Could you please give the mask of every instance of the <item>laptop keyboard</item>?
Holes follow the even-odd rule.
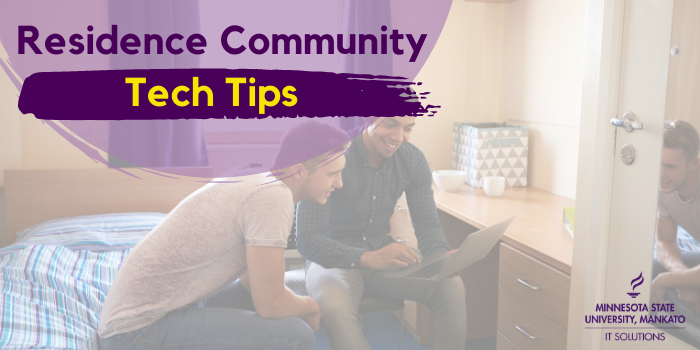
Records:
[[[446,267],[450,260],[451,260],[452,256],[446,256],[446,257],[435,262],[429,265],[427,265],[405,276],[406,277],[432,277],[437,275]]]

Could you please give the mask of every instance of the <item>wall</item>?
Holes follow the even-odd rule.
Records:
[[[471,3],[460,0],[454,0],[447,21],[436,45],[429,58],[415,80],[424,83],[425,91],[430,91],[429,102],[441,106],[435,117],[419,117],[411,141],[423,151],[431,164],[440,169],[451,169],[452,127],[454,122],[485,122],[498,120],[498,108],[501,40],[503,24],[503,12],[507,5],[499,4]]]
[[[17,108],[16,88],[3,73],[0,82],[0,147],[0,171],[21,167],[25,169],[52,168],[88,168],[100,166],[91,160],[41,121],[36,119],[31,115],[22,115]],[[50,33],[60,33],[64,34],[85,32],[85,18],[91,18],[96,32],[106,32],[108,26],[107,3],[84,0],[72,0],[62,3],[49,3],[41,1],[31,1],[15,2],[5,7],[11,10],[0,13],[0,26],[5,34],[17,31],[17,26],[29,23],[35,25],[40,33],[38,41],[42,42]],[[28,53],[9,63],[23,78],[36,71],[41,71],[43,67],[50,67],[54,70],[100,70],[109,68],[109,57],[104,55],[39,55]],[[0,44],[5,48],[0,50],[0,54],[17,51],[17,38],[10,35]],[[0,187],[3,186],[2,174],[0,174]],[[62,18],[60,23],[55,21],[56,17]],[[57,23],[50,26],[44,23]]]
[[[688,121],[696,127],[700,127],[700,114],[696,111],[700,110],[700,100],[696,99],[700,91],[700,33],[700,23],[696,19],[700,13],[700,2],[693,0],[675,0],[674,5],[674,18],[672,40],[672,47],[679,47],[679,54],[670,56],[670,60],[666,112],[666,120],[673,120],[678,119]]]
[[[84,168],[105,167],[93,161],[51,129],[48,125],[30,115],[22,115],[17,108],[17,90],[6,74],[0,74],[0,237],[5,237],[5,229],[4,170],[11,169]],[[52,3],[31,1],[15,2],[12,10],[0,14],[0,25],[5,29],[15,30],[19,24],[36,23],[40,32],[39,42],[52,33],[74,33],[83,30],[83,21],[73,20],[77,18],[85,18],[85,12],[89,12],[95,27],[101,29],[107,26],[107,2],[93,2],[86,0],[64,3]],[[29,73],[29,66],[40,67],[44,64],[58,64],[65,70],[92,70],[107,69],[109,65],[109,57],[102,55],[84,55],[78,58],[68,56],[55,58],[45,54],[24,56],[21,62],[15,61],[5,65],[11,66],[23,75]],[[0,43],[0,59],[7,63],[7,51],[16,50],[16,39],[9,37],[7,41]],[[43,18],[58,16],[65,19],[60,25],[50,28],[41,27],[40,23],[47,23]],[[45,10],[40,14],[27,10],[40,5]],[[76,13],[76,8],[80,8],[81,13]],[[34,13],[31,18],[25,14]]]
[[[420,118],[411,140],[422,149],[433,166],[443,169],[451,168],[451,130],[453,122],[488,122],[505,121],[511,124],[527,126],[530,130],[529,165],[528,183],[533,187],[570,198],[575,197],[582,88],[584,13],[585,0],[564,1],[548,0],[520,0],[505,4],[456,1],[453,4],[445,27],[433,52],[416,79],[425,83],[425,87],[431,92],[431,102],[442,106],[435,118]]]
[[[2,170],[12,168],[17,168],[21,167],[21,150],[20,127],[20,114],[17,108],[17,100],[18,90],[12,82],[7,74],[2,73],[0,76],[0,188],[2,188],[4,183],[4,178]],[[0,60],[6,66],[8,66],[8,54],[0,42]]]
[[[47,125],[30,115],[22,115],[17,108],[16,88],[3,73],[0,82],[0,135],[0,171],[21,167],[25,169],[54,168],[84,168],[101,167],[60,136]],[[71,5],[31,1],[17,2],[8,7],[10,11],[0,14],[0,22],[4,33],[16,31],[18,25],[30,23],[36,25],[40,33],[38,41],[43,41],[50,33],[75,33],[84,32],[84,18],[91,18],[97,32],[106,31],[108,21],[107,16],[107,3],[84,0],[71,0]],[[63,70],[100,70],[109,68],[109,57],[104,55],[39,55],[28,53],[10,63],[16,71],[24,77],[44,67]],[[16,37],[8,36],[6,41],[1,44],[6,52],[16,52]],[[58,16],[63,19],[59,24],[43,27],[40,23],[56,23],[53,19]],[[0,187],[3,186],[3,177],[0,173]],[[40,4],[42,11],[34,11]]]
[[[585,0],[560,1],[554,0],[519,0],[506,5],[504,21],[503,56],[499,120],[518,125],[530,127],[529,170],[529,184],[533,187],[574,199],[576,188],[578,143],[582,98],[583,44]]]
[[[4,179],[2,169],[21,168],[21,151],[19,127],[19,114],[16,107],[17,103],[17,99],[14,95],[16,91],[6,74],[0,74],[0,246],[3,246],[2,238],[6,237],[5,228],[5,220]],[[2,50],[0,47],[0,60],[6,59],[6,56],[2,54]]]

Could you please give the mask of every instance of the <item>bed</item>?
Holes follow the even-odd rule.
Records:
[[[6,215],[7,236],[2,238],[5,245],[0,252],[0,348],[5,350],[34,349],[97,349],[97,329],[99,313],[118,268],[133,246],[165,217],[181,200],[205,183],[189,179],[176,179],[139,172],[140,180],[110,169],[92,169],[88,170],[5,170]],[[686,250],[700,250],[697,243],[686,232],[679,234],[679,245]],[[206,176],[206,168],[201,175]]]
[[[2,238],[5,245],[0,251],[0,349],[97,349],[97,332],[98,318],[103,302],[118,268],[133,246],[164,218],[181,200],[205,183],[188,179],[176,179],[139,172],[140,180],[111,169],[92,169],[88,170],[5,170],[6,215],[7,236]]]

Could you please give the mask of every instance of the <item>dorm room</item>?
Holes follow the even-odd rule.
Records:
[[[615,66],[623,46],[612,38],[622,37],[623,10],[634,1],[595,0],[553,1],[535,0],[454,0],[440,38],[415,81],[421,81],[442,108],[433,118],[419,118],[411,140],[437,169],[452,169],[454,123],[505,123],[529,128],[527,188],[508,187],[500,198],[489,198],[482,189],[466,185],[454,194],[433,187],[438,214],[450,244],[457,247],[468,234],[514,214],[520,215],[497,248],[481,262],[464,270],[468,317],[466,349],[614,349],[666,347],[684,349],[692,347],[667,335],[667,343],[645,344],[608,342],[603,330],[586,329],[585,319],[599,302],[629,302],[630,282],[643,269],[646,282],[638,288],[647,299],[652,279],[651,262],[655,254],[652,231],[616,238],[612,233],[613,210],[654,206],[653,210],[625,217],[628,223],[655,227],[656,199],[644,201],[631,190],[633,200],[612,202],[612,181],[612,164],[619,160],[609,119],[618,115],[614,84],[623,74]],[[228,124],[205,123],[202,129],[209,166],[195,169],[201,177],[173,179],[132,168],[139,180],[95,162],[38,119],[19,113],[14,95],[0,91],[0,263],[0,347],[15,349],[51,348],[60,349],[98,348],[96,332],[99,312],[120,264],[135,244],[164,218],[180,201],[205,183],[208,174],[221,173],[232,165],[250,161],[271,162],[285,128],[243,134]],[[697,115],[698,65],[697,38],[700,6],[689,0],[676,0],[673,7],[651,0],[643,14],[673,17],[673,29],[664,27],[682,54],[671,55],[662,111],[666,120],[681,119],[700,127]],[[364,316],[365,333],[374,349],[429,349],[429,309],[413,301]],[[391,234],[402,236],[410,246],[417,247],[408,206],[402,197],[391,219]],[[71,69],[109,70],[108,57],[80,57],[66,64]],[[655,148],[661,149],[661,122],[650,122],[651,114],[641,114],[636,110],[647,129],[617,137],[635,137],[657,131]],[[562,225],[562,208],[576,206],[576,241]],[[680,227],[677,239],[681,251],[700,251],[697,241]],[[639,167],[649,155],[656,162],[660,154],[640,151],[642,142],[633,139]],[[297,252],[288,250],[287,267],[297,268],[303,265]],[[317,334],[317,349],[328,349],[328,341],[322,331]],[[100,21],[107,23],[107,5],[94,5],[101,14]],[[0,87],[12,86],[10,77],[0,74]],[[216,6],[202,1],[202,11],[215,12]],[[7,13],[0,13],[0,21],[16,25]],[[170,177],[169,169],[154,169]],[[643,175],[631,177],[637,183]]]

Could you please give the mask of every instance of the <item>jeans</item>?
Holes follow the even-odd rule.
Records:
[[[658,324],[659,327],[679,326],[684,327],[681,329],[666,329],[665,332],[669,333],[681,339],[697,348],[700,348],[700,316],[694,314],[689,306],[685,302],[681,301],[676,288],[672,288],[667,290],[664,296],[665,301],[674,304],[674,315],[684,315],[685,319],[685,324]],[[690,268],[700,265],[700,252],[682,252],[682,260],[685,265]],[[652,279],[657,277],[661,273],[666,272],[665,268],[661,265],[657,259],[653,259],[653,266]]]
[[[237,281],[213,297],[199,304],[172,311],[148,326],[134,331],[115,335],[101,340],[101,350],[193,349],[202,350],[227,349],[256,349],[313,350],[315,345],[315,334],[306,322],[296,316],[282,319],[266,319],[259,316],[254,311],[251,295]]]
[[[429,307],[431,318],[430,332],[431,336],[430,349],[451,350],[464,350],[466,339],[466,303],[464,286],[461,278],[457,277],[447,278],[437,282],[424,280],[387,278],[370,269],[326,269],[317,264],[307,262],[306,284],[309,295],[317,301],[321,311],[322,321],[332,349],[365,350],[370,349],[362,331],[362,326],[358,308],[360,298],[365,290],[383,295],[416,301]]]
[[[689,316],[697,319],[699,316],[691,316],[692,312],[686,303],[680,300],[677,292],[677,288],[672,288],[667,290],[664,298],[669,301],[673,300],[676,305],[676,310]],[[700,265],[700,252],[682,252],[682,262],[689,268],[693,268]],[[662,273],[667,272],[658,260],[653,259],[652,280]]]

